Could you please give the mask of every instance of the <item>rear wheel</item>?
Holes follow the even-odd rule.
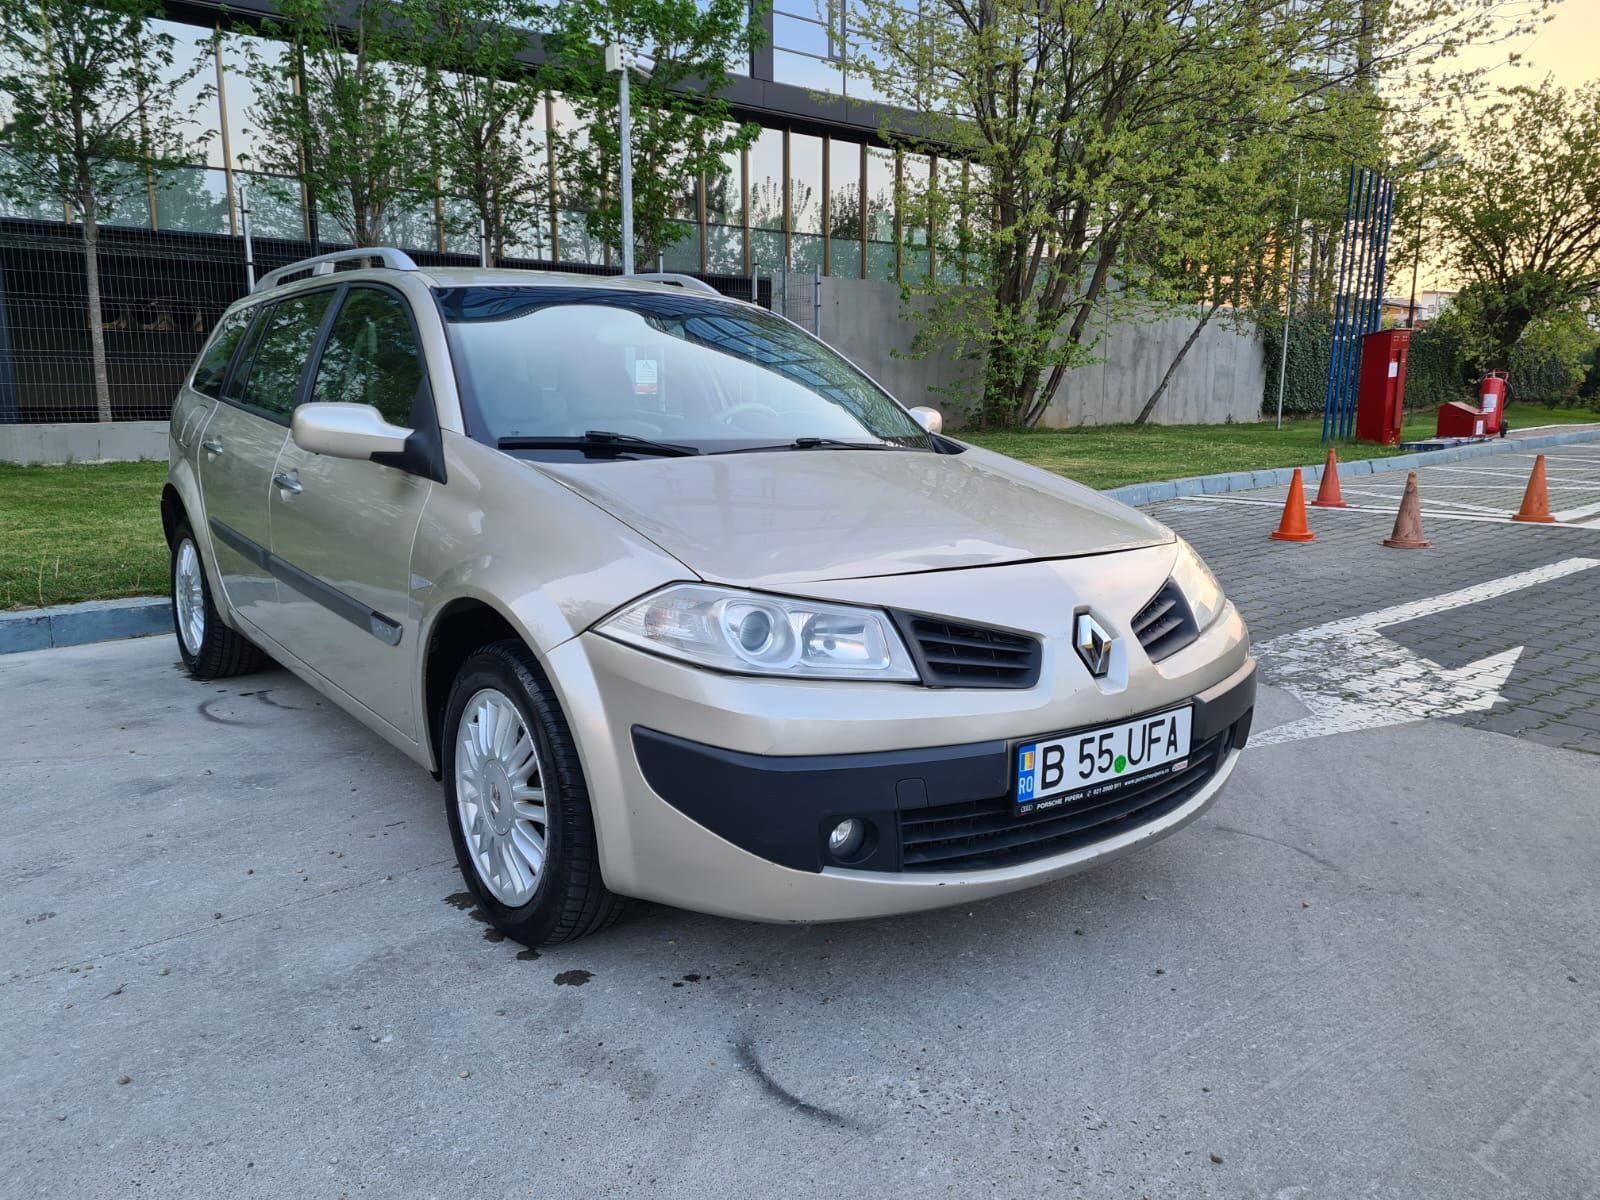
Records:
[[[174,531],[172,545],[171,593],[175,632],[185,667],[193,678],[207,680],[246,673],[259,669],[264,660],[263,654],[240,634],[224,625],[214,604],[196,540],[189,526],[181,521]]]
[[[626,901],[607,890],[600,875],[593,817],[581,768],[569,729],[539,664],[520,642],[501,642],[474,653],[460,668],[447,705],[441,749],[447,816],[459,864],[468,886],[495,927],[530,947],[575,939],[611,925],[625,911]]]

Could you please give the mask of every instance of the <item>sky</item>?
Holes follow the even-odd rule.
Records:
[[[1570,89],[1600,77],[1600,0],[1562,0],[1551,9],[1549,21],[1530,34],[1486,45],[1466,47],[1453,62],[1463,67],[1492,66],[1489,82],[1496,87],[1538,83],[1548,75],[1559,85]],[[1419,290],[1453,287],[1456,281],[1446,267],[1430,263],[1425,255],[1419,269]],[[1386,292],[1392,296],[1410,291],[1410,266],[1391,277]],[[1506,61],[1512,52],[1522,56],[1515,65]]]
[[[1532,83],[1549,74],[1561,85],[1570,88],[1600,76],[1600,0],[1563,0],[1553,10],[1552,19],[1535,33],[1498,46],[1465,50],[1461,60],[1465,63],[1492,63],[1503,60],[1508,49],[1524,55],[1524,61],[1514,66],[1499,66],[1492,77],[1498,84]]]

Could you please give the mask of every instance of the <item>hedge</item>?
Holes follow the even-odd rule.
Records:
[[[1460,367],[1460,342],[1448,327],[1429,326],[1413,332],[1407,367],[1406,409],[1427,411],[1451,400],[1474,401],[1476,383]],[[1295,318],[1291,323],[1284,400],[1284,413],[1318,415],[1323,413],[1332,343],[1331,321],[1325,316]],[[1571,403],[1574,387],[1571,370],[1550,354],[1536,358],[1520,352],[1514,361],[1509,400],[1530,403]],[[1274,317],[1258,321],[1267,368],[1262,410],[1267,416],[1276,413],[1283,319]]]

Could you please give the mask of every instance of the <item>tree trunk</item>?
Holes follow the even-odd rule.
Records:
[[[1220,300],[1214,300],[1188,336],[1133,423],[1136,427],[1144,425],[1152,414],[1168,387],[1178,368],[1204,329],[1220,307]]]
[[[106,353],[97,249],[98,243],[97,208],[92,194],[80,200],[83,222],[83,235],[88,318],[97,420],[104,422],[113,420]]]
[[[986,358],[984,384],[978,424],[988,427],[1010,427],[1019,423],[1027,394],[1019,388],[1023,365],[1019,360],[1018,347],[1003,332],[993,332],[990,337]]]

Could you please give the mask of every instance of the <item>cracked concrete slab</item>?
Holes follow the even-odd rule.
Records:
[[[648,907],[602,937],[534,953],[498,937],[462,897],[436,784],[282,671],[204,685],[182,676],[170,640],[151,639],[10,656],[0,662],[1,771],[7,836],[0,844],[0,1045],[0,1194],[74,1196],[592,1196],[1041,1195],[1486,1197],[1584,1194],[1600,1176],[1592,1084],[1600,1062],[1600,886],[1593,871],[1596,758],[1438,720],[1250,750],[1220,806],[1181,835],[1087,875],[978,906],[893,920],[830,926],[765,927]],[[1353,612],[1349,559],[1263,558],[1199,527],[1216,513],[1180,513],[1264,634]],[[1366,581],[1396,604],[1481,572],[1452,566],[1455,543],[1441,538],[1442,554]],[[1306,715],[1297,697],[1265,687],[1258,730]]]

